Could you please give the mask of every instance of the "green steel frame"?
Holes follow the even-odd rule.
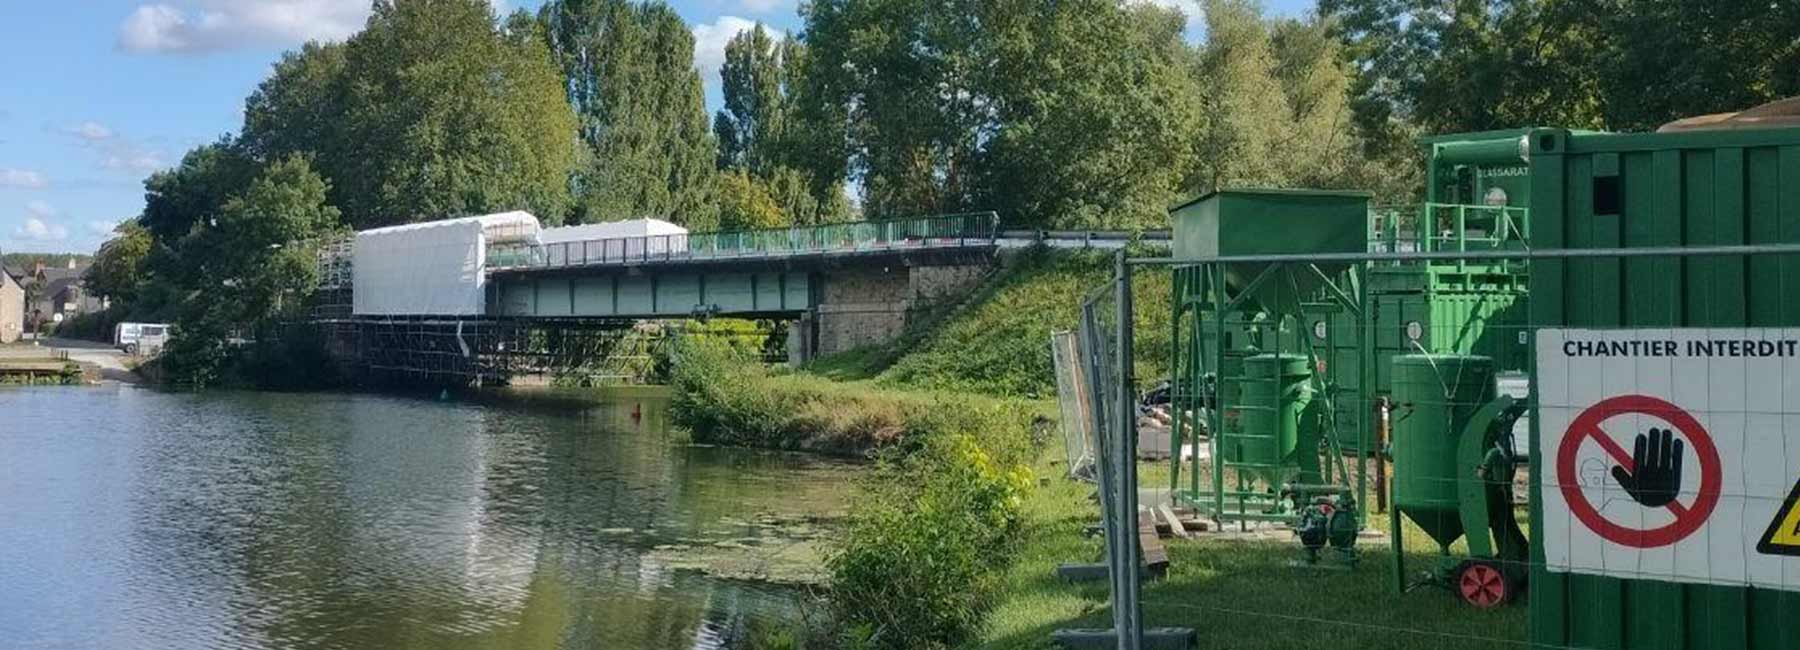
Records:
[[[1234,399],[1232,387],[1245,379],[1227,369],[1240,366],[1247,347],[1231,341],[1235,333],[1275,343],[1273,349],[1254,349],[1259,353],[1302,353],[1315,369],[1326,355],[1309,335],[1284,336],[1283,330],[1303,320],[1299,274],[1307,277],[1305,284],[1320,283],[1323,300],[1362,318],[1367,314],[1367,295],[1356,282],[1346,282],[1349,291],[1339,285],[1346,277],[1334,278],[1315,264],[1274,264],[1266,266],[1239,291],[1228,291],[1224,265],[1210,264],[1175,268],[1172,367],[1176,368],[1172,383],[1172,406],[1177,413],[1170,431],[1172,456],[1171,487],[1177,500],[1211,516],[1217,523],[1261,521],[1292,522],[1298,513],[1284,509],[1283,490],[1312,494],[1353,494],[1359,503],[1366,502],[1368,477],[1364,463],[1357,463],[1354,486],[1337,483],[1351,479],[1351,471],[1345,466],[1340,431],[1351,427],[1340,426],[1336,404],[1340,373],[1359,372],[1361,386],[1372,382],[1369,365],[1359,362],[1351,370],[1329,363],[1325,377],[1315,372],[1311,379],[1316,395],[1323,396],[1318,439],[1324,442],[1327,462],[1319,463],[1319,448],[1300,448],[1302,462],[1292,465],[1230,461],[1220,445],[1228,430],[1227,411],[1244,407]],[[1211,486],[1202,486],[1200,471],[1189,471],[1187,487],[1181,486],[1181,446],[1190,433],[1186,429],[1187,414],[1203,407],[1204,377],[1215,377],[1214,404],[1208,415]],[[1270,282],[1286,285],[1291,291],[1293,310],[1276,306],[1268,312],[1250,299]],[[1283,485],[1259,485],[1249,476],[1258,472],[1291,474],[1299,480]],[[1368,414],[1359,409],[1355,431],[1366,437]],[[1233,471],[1236,484],[1227,489],[1226,471]],[[1358,438],[1359,448],[1367,448],[1368,440]],[[1367,337],[1367,329],[1359,327],[1357,336]],[[1367,349],[1368,341],[1360,341],[1358,347]],[[1365,510],[1358,508],[1359,523]]]

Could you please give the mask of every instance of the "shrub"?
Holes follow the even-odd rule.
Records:
[[[1030,472],[1022,466],[999,463],[970,434],[948,433],[924,439],[909,453],[885,457],[875,475],[864,482],[858,510],[839,546],[829,559],[832,598],[840,620],[847,624],[855,641],[877,648],[943,648],[955,645],[976,631],[991,605],[1010,556],[1023,494],[1030,487]]]

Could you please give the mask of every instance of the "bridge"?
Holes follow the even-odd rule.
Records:
[[[450,317],[339,317],[330,321],[355,328],[356,334],[338,343],[344,352],[398,369],[457,372],[484,354],[542,348],[547,339],[566,349],[546,351],[548,365],[571,364],[605,346],[609,334],[640,321],[719,316],[787,321],[789,361],[796,362],[890,340],[905,328],[909,314],[967,295],[995,270],[998,250],[1035,245],[1116,249],[1134,236],[1117,232],[1002,231],[995,213],[983,212],[885,221],[869,221],[744,231],[627,236],[544,243],[531,238],[505,238],[486,245],[480,272],[485,280],[485,314]],[[333,268],[325,286],[345,289],[353,270]],[[1166,242],[1167,231],[1136,236]]]
[[[491,315],[518,318],[637,319],[724,316],[797,321],[789,340],[796,361],[887,340],[903,329],[908,311],[972,289],[988,272],[999,244],[996,215],[990,212],[890,221],[860,222],[746,231],[638,236],[541,244],[522,242],[491,245],[487,251]]]

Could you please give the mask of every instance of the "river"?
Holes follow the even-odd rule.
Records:
[[[748,579],[830,529],[805,523],[809,515],[839,512],[853,467],[803,455],[687,446],[665,426],[666,399],[650,393],[582,407],[458,402],[357,394],[170,393],[123,385],[0,389],[0,646],[11,648],[737,648],[750,631],[797,616],[805,605],[799,589]],[[702,571],[720,554],[738,563],[730,572]]]

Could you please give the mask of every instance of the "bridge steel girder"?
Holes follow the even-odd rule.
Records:
[[[790,319],[819,308],[823,278],[834,271],[870,267],[959,265],[990,261],[998,250],[993,244],[968,247],[814,255],[777,259],[718,259],[632,265],[587,265],[495,271],[490,274],[489,314],[499,317],[542,318],[619,318],[656,319],[716,316]]]
[[[711,272],[669,271],[652,273],[620,273],[510,277],[496,281],[489,308],[495,316],[521,318],[599,318],[660,319],[720,315],[749,318],[766,317],[794,317],[815,307],[813,276],[803,272]]]

